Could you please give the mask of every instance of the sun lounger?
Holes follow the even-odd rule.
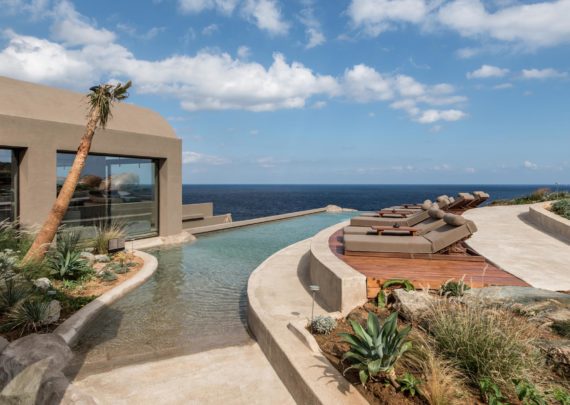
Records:
[[[490,198],[489,194],[482,191],[475,191],[472,193],[475,198],[472,202],[466,205],[466,208],[471,209],[471,208],[475,208],[479,206]]]
[[[428,211],[428,218],[412,226],[417,229],[416,235],[422,235],[440,226],[446,225],[443,219],[445,212],[436,207],[431,207]],[[348,226],[344,228],[344,235],[356,234],[365,235],[369,234],[372,235],[377,235],[378,231],[373,230],[372,227],[366,226]],[[395,224],[384,225],[393,228],[392,233],[401,233],[400,229],[392,227]],[[374,225],[378,227],[383,225]]]
[[[468,208],[466,207],[470,204],[475,200],[475,198],[472,194],[468,193],[458,193],[458,198],[453,201],[452,203],[448,205],[447,210],[451,212],[462,211],[463,211]]]
[[[351,219],[350,225],[355,226],[362,226],[366,227],[388,225],[393,225],[397,223],[403,226],[413,226],[423,221],[429,217],[428,209],[432,207],[425,203],[422,206],[422,210],[407,217],[383,217],[368,215],[360,215]]]
[[[344,246],[346,255],[362,254],[368,255],[401,254],[405,257],[430,257],[435,254],[455,253],[460,243],[471,236],[477,229],[474,223],[459,215],[447,213],[443,218],[445,225],[432,230],[420,236],[399,236],[377,235],[367,235],[349,234],[344,237]]]

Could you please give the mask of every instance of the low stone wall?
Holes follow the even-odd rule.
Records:
[[[531,223],[547,233],[558,237],[570,242],[570,220],[552,212],[547,209],[552,203],[540,203],[529,206],[528,219]]]
[[[190,230],[194,235],[211,232],[235,228],[246,226],[259,224],[298,217],[308,215],[319,213],[328,211],[326,207],[320,208],[283,214],[264,217],[247,220],[237,221],[215,225],[193,228]]]
[[[318,296],[323,305],[332,311],[338,311],[344,315],[348,314],[352,309],[366,302],[366,277],[362,274],[358,272],[341,260],[332,252],[329,246],[329,239],[331,235],[340,229],[348,225],[348,221],[332,226],[320,232],[312,239],[310,253],[310,277],[311,283],[319,286],[320,290]]]
[[[157,258],[145,252],[137,251],[132,252],[144,261],[143,267],[134,276],[106,292],[79,310],[55,329],[53,333],[61,337],[69,346],[73,346],[84,329],[99,313],[103,309],[123,297],[131,291],[145,282],[153,275],[158,266]]]

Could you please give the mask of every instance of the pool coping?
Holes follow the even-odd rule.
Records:
[[[265,223],[293,218],[309,215],[320,213],[327,212],[327,207],[313,209],[300,211],[257,218],[226,223],[222,224],[212,225],[188,229],[188,231],[195,235],[218,231],[235,228],[261,224]]]
[[[108,291],[104,293],[79,310],[67,319],[53,331],[54,334],[60,336],[69,346],[73,346],[77,341],[79,337],[86,327],[102,310],[123,297],[136,288],[144,283],[154,274],[158,267],[158,261],[156,257],[142,251],[134,250],[133,254],[142,259],[144,263],[141,269],[132,277]]]
[[[306,283],[298,273],[304,256],[309,262],[305,263],[307,274],[309,271],[311,246],[310,238],[290,245],[273,254],[257,267],[250,275],[247,289],[248,305],[247,318],[249,328],[274,369],[297,403],[316,404],[346,403],[363,405],[369,403],[364,398],[324,356],[314,338],[306,329],[306,321],[302,319],[290,319],[277,314],[271,314],[263,304],[264,299],[255,293],[263,290],[262,279],[268,277],[280,282],[284,281],[278,277],[285,271],[292,277],[298,277],[302,284]],[[279,303],[279,297],[272,293],[270,300],[282,312],[294,313],[289,309],[298,309],[289,301],[298,299],[300,294],[310,302],[311,297],[305,288],[299,286],[294,297],[284,292],[286,296]],[[341,313],[329,311],[319,306],[319,313],[324,313],[335,318],[343,317]],[[287,305],[294,306],[286,310]],[[276,271],[279,267],[282,272]]]

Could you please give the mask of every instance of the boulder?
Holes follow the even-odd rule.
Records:
[[[326,212],[333,213],[338,213],[343,211],[344,210],[340,207],[335,205],[328,205],[326,208]]]
[[[465,299],[476,299],[487,304],[531,304],[543,301],[554,300],[564,304],[570,304],[570,294],[561,293],[532,287],[494,286],[495,287],[474,288],[465,292]]]
[[[45,292],[50,289],[52,285],[50,280],[46,277],[42,277],[35,280],[34,279],[33,285],[39,290],[43,292]]]
[[[396,310],[406,319],[412,321],[419,321],[426,317],[429,312],[436,301],[435,297],[426,292],[420,291],[407,291],[403,289],[395,289],[391,294],[395,301],[393,305]]]
[[[10,381],[27,367],[42,360],[46,359],[49,370],[54,372],[62,370],[73,356],[72,352],[65,342],[60,336],[52,334],[31,334],[15,341],[11,342],[0,355],[0,388],[4,388]]]
[[[89,252],[85,251],[82,251],[80,255],[83,259],[87,261],[90,266],[92,266],[95,262],[95,255]]]
[[[107,255],[101,254],[103,255],[95,255],[94,258],[95,262],[100,263],[108,263],[111,261],[109,256]]]
[[[42,325],[49,325],[54,323],[58,321],[60,317],[61,309],[61,305],[59,301],[57,300],[52,300],[48,305],[46,319],[41,322]]]
[[[552,364],[557,372],[564,377],[570,377],[570,340],[564,339],[559,339],[555,340],[552,340],[540,342],[538,346],[546,355],[548,359]]]

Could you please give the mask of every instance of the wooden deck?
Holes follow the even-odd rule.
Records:
[[[438,288],[448,280],[453,279],[458,280],[464,277],[465,282],[473,287],[479,287],[496,285],[517,286],[529,286],[526,282],[486,261],[466,261],[396,258],[391,258],[368,256],[348,256],[344,254],[343,237],[343,231],[339,230],[330,237],[329,245],[334,254],[353,268],[367,277],[367,289],[368,297],[372,298],[376,296],[383,282],[390,279],[408,279],[418,288]]]

